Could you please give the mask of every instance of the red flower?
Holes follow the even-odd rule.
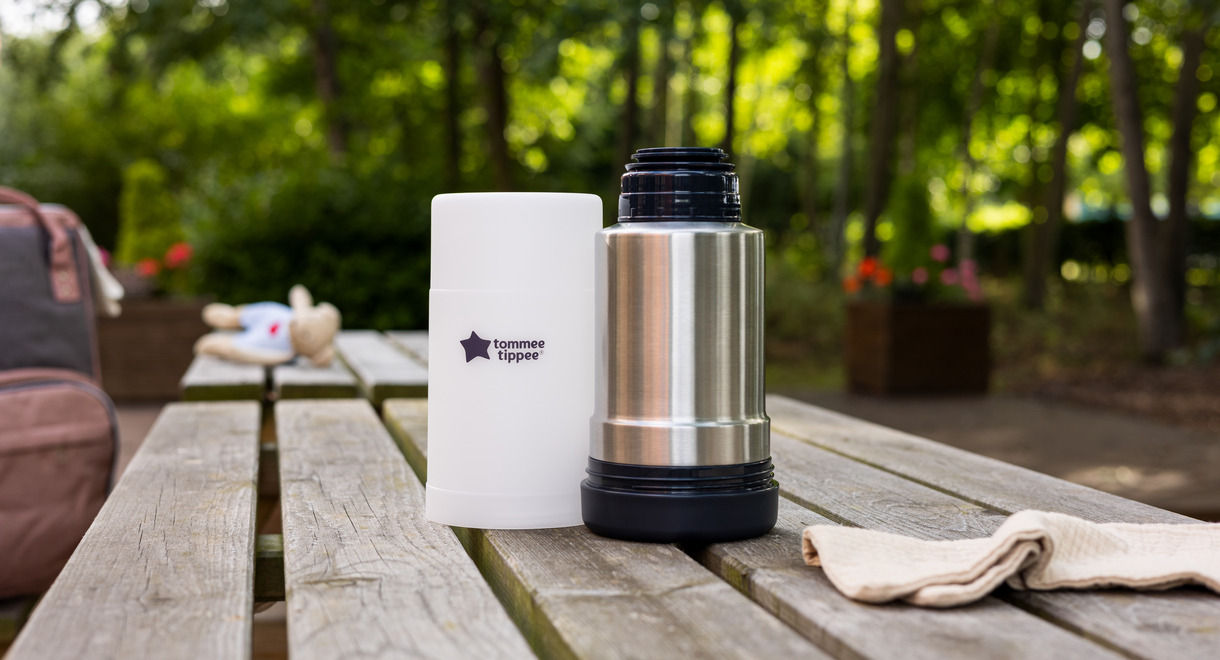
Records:
[[[190,244],[183,242],[179,242],[170,246],[165,255],[164,262],[167,269],[177,269],[188,263],[193,255],[193,249]]]
[[[889,286],[893,280],[893,274],[890,269],[883,267],[878,267],[874,276],[874,280],[877,285],[881,287]]]
[[[858,270],[860,276],[864,278],[869,278],[875,274],[879,266],[877,258],[871,256],[865,258],[860,264]]]
[[[156,259],[150,258],[144,258],[139,261],[136,266],[137,273],[141,276],[147,278],[155,277],[160,271],[161,265]]]
[[[848,277],[843,282],[843,287],[846,292],[850,294],[853,294],[859,291],[861,287],[861,283],[859,279],[855,277]]]

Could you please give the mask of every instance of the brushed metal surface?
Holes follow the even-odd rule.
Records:
[[[762,231],[739,223],[705,222],[639,222],[619,224],[599,232],[597,246],[597,387],[590,455],[599,460],[638,465],[720,465],[752,462],[769,458],[769,422],[764,409],[763,353],[764,245]]]

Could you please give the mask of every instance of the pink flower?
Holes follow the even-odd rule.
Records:
[[[977,274],[977,262],[972,259],[963,259],[959,264],[959,269],[963,275],[973,275]]]
[[[106,249],[102,247],[98,248],[100,258],[103,266],[109,268],[111,264],[112,260],[112,256],[110,252]]]
[[[184,265],[189,262],[193,254],[193,248],[187,242],[177,242],[170,246],[167,251],[164,259],[165,267],[169,269],[176,269]]]
[[[950,253],[949,248],[943,244],[936,244],[931,247],[930,251],[930,255],[932,259],[938,262],[943,263],[949,259]]]
[[[927,283],[928,279],[928,273],[927,269],[921,266],[914,269],[911,274],[912,282],[918,285],[923,285]]]
[[[959,273],[954,269],[946,269],[940,273],[940,277],[941,283],[947,286],[957,285],[959,281]]]

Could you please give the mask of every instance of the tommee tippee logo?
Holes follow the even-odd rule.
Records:
[[[479,336],[476,332],[472,331],[469,337],[459,342],[464,349],[467,364],[477,358],[482,358],[507,362],[508,364],[540,360],[545,347],[545,340],[538,339],[532,340],[515,340],[485,339]],[[494,350],[495,357],[489,352],[489,348]]]

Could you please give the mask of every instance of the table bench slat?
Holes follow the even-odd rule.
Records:
[[[772,395],[767,397],[767,408],[775,430],[818,446],[1006,513],[1032,508],[1070,514],[1098,522],[1137,522],[1170,523],[1198,522],[1191,518],[947,445],[806,404],[786,397]]]
[[[984,536],[994,532],[1007,515],[773,431],[771,446],[782,494],[837,521],[862,527],[929,539],[954,539]],[[1203,593],[1184,590],[1138,593],[1122,590],[1028,592],[1001,590],[998,594],[1003,600],[1020,603],[1045,619],[1126,652],[1146,657],[1205,657],[1220,647],[1220,599]]]
[[[335,359],[326,367],[316,367],[301,357],[297,361],[271,368],[272,387],[278,399],[354,398],[360,394],[356,378],[339,359]]]
[[[209,355],[197,355],[180,381],[181,398],[186,401],[202,401],[263,400],[267,378],[265,366],[240,364]]]
[[[155,656],[159,658],[249,658],[251,651],[255,504],[258,457],[259,405],[253,402],[171,404],[166,407],[55,583],[36,609],[7,656],[12,660],[43,658],[115,658]]]
[[[459,530],[468,549],[541,655],[567,657],[827,657],[820,650],[673,545],[630,543],[598,537],[582,526],[547,530]],[[427,456],[425,401],[389,401],[384,414],[400,445],[410,445],[417,460]]]
[[[340,332],[335,341],[336,350],[343,361],[357,377],[364,396],[376,406],[380,406],[385,399],[393,397],[418,397],[427,395],[427,367],[411,357],[380,333],[374,331],[357,330]]]
[[[696,555],[704,564],[837,657],[917,658],[1038,657],[1117,657],[1121,656],[1000,600],[991,597],[968,607],[938,610],[896,603],[882,607],[860,604],[840,594],[821,571],[805,565],[800,553],[801,531],[810,524],[827,524],[831,521],[787,499],[781,498],[779,519],[774,532],[758,539],[727,544],[713,544]]]
[[[420,362],[426,366],[428,363],[428,332],[425,330],[418,330],[414,331],[389,331],[385,333],[391,340],[405,349]]]
[[[533,657],[525,641],[449,528],[427,522],[423,515],[424,492],[367,401],[280,402],[276,406],[283,517],[284,562],[290,654],[295,659],[384,656],[433,657]]]

